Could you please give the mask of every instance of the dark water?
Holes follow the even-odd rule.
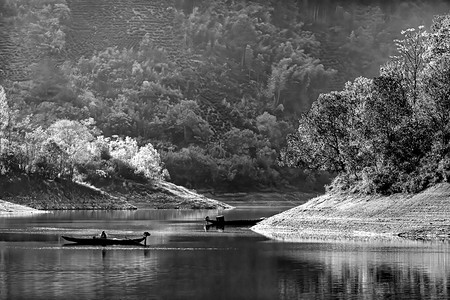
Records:
[[[207,215],[215,216],[217,211],[142,210],[122,212],[59,212],[30,217],[0,217],[0,299],[387,299],[446,299],[450,293],[450,248],[447,244],[410,242],[399,243],[369,242],[360,243],[345,241],[340,242],[306,241],[299,243],[282,243],[269,240],[245,228],[226,228],[222,231],[214,229],[205,232],[202,219]],[[129,246],[65,246],[59,235],[93,235],[105,230],[112,236],[139,236],[145,231],[151,231],[148,248]],[[272,206],[239,208],[226,213],[227,219],[269,216],[284,209]]]

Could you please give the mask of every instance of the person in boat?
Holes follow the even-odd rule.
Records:
[[[107,237],[107,233],[106,235],[105,231],[102,231],[100,238],[106,239]]]

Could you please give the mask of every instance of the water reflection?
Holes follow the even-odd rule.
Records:
[[[338,247],[336,245],[318,244],[310,249],[296,249],[285,251],[279,257],[279,264],[281,268],[279,283],[280,294],[285,300],[294,297],[306,298],[319,295],[326,297],[345,299],[371,299],[376,298],[385,299],[389,298],[398,299],[420,299],[424,298],[447,299],[448,293],[449,265],[448,257],[449,249],[448,245],[435,245],[411,243],[406,246],[397,247],[393,244],[378,247],[370,244],[354,245],[348,244]]]
[[[2,293],[7,297],[3,299],[55,299],[64,297],[86,299],[110,299],[117,295],[126,295],[128,290],[133,291],[140,282],[146,282],[153,279],[156,262],[148,250],[136,249],[80,248],[66,248],[62,251],[46,249],[33,249],[15,248],[13,252],[6,249],[0,249],[0,273]]]
[[[245,227],[226,227],[222,230],[214,228],[204,231],[204,217],[218,212],[211,211],[131,211],[127,212],[66,212],[23,218],[8,218],[0,220],[0,299],[44,299],[65,298],[98,299],[374,299],[420,299],[427,298],[444,299],[449,297],[450,245],[415,242],[328,242],[307,240],[297,243],[282,243],[270,240],[253,232]],[[59,237],[62,233],[81,234],[100,233],[102,228],[112,235],[141,235],[145,230],[153,233],[148,239],[148,247],[124,246],[64,246]],[[259,209],[254,211],[246,209],[227,212],[229,219],[241,219],[268,216],[276,210]]]

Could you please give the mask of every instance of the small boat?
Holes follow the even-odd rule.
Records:
[[[103,238],[99,237],[85,238],[79,238],[66,236],[62,236],[63,239],[67,241],[79,244],[86,245],[99,245],[103,246],[110,245],[143,245],[141,244],[144,240],[144,247],[146,244],[146,239],[148,235],[149,237],[151,233],[145,232],[143,237],[129,239],[129,238],[122,239],[114,238]]]
[[[223,226],[227,225],[234,226],[250,226],[255,225],[259,222],[265,219],[264,217],[256,219],[252,219],[234,220],[225,220],[224,216],[217,216],[215,220],[209,218],[209,216],[206,216],[205,219],[206,222],[217,226]]]

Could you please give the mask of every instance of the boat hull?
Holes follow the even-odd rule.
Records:
[[[209,224],[217,226],[251,226],[255,225],[264,219],[265,218],[259,218],[261,219],[242,220],[234,220],[224,221],[220,221],[209,219],[206,220]]]
[[[141,243],[147,238],[145,237],[131,239],[127,239],[105,238],[79,238],[64,236],[62,236],[63,239],[69,242],[86,245],[100,245],[104,246],[109,245],[142,245]]]

